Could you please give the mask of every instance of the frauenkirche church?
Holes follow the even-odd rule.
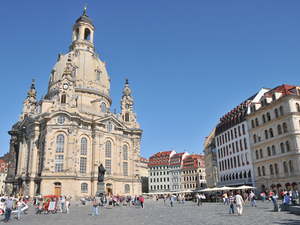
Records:
[[[53,194],[77,197],[90,195],[94,196],[97,190],[98,172],[98,166],[102,163],[106,170],[104,180],[106,192],[115,194],[130,195],[141,194],[140,159],[140,144],[142,132],[136,120],[136,115],[133,111],[134,102],[131,95],[131,91],[127,78],[121,101],[121,112],[117,114],[109,112],[112,101],[110,97],[110,79],[106,70],[106,63],[100,60],[94,48],[93,41],[95,28],[91,20],[86,14],[86,7],[83,13],[77,20],[73,28],[73,38],[67,54],[58,54],[58,60],[50,74],[47,94],[39,101],[37,100],[34,79],[23,105],[23,111],[18,121],[9,132],[11,136],[9,153],[10,160],[5,190],[7,194],[15,194],[35,196]]]

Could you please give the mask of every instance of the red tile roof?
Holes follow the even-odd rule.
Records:
[[[0,172],[8,172],[6,171],[4,170],[7,169],[8,169],[8,164],[7,164],[2,160],[0,160]]]
[[[295,88],[295,86],[294,85],[290,85],[284,84],[280,86],[278,86],[275,88],[266,93],[264,96],[268,97],[272,97],[272,93],[277,92],[282,93],[282,94],[279,98],[283,97],[287,95],[296,95],[296,93],[295,93],[290,90]]]
[[[204,157],[203,155],[199,155],[196,154],[192,155],[188,155],[183,161],[183,168],[196,168],[200,167],[198,165],[198,161],[200,160],[201,164],[200,168],[204,168],[205,166]]]
[[[140,161],[143,162],[148,163],[148,160],[146,158],[142,157],[140,157]]]
[[[178,153],[176,154],[175,154],[171,157],[170,162],[171,165],[180,165],[182,160],[182,157],[184,153]]]
[[[159,152],[149,158],[149,161],[148,166],[167,165],[169,165],[170,157],[170,153],[171,155],[172,151],[166,151],[164,152]]]

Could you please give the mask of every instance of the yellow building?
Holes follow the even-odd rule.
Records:
[[[134,102],[131,95],[131,91],[127,78],[121,101],[121,111],[118,115],[110,111],[111,102],[110,95],[110,79],[106,70],[106,63],[99,59],[93,44],[95,27],[85,11],[77,20],[73,27],[72,40],[68,53],[64,55],[59,54],[57,62],[51,72],[48,87],[48,93],[39,101],[37,101],[34,80],[23,105],[23,111],[18,121],[9,132],[11,136],[10,149],[10,161],[6,183],[6,194],[17,194],[35,196],[39,194],[45,195],[53,194],[77,197],[95,195],[97,190],[98,174],[98,166],[102,163],[106,170],[104,182],[107,193],[122,194],[141,194],[140,155],[140,143],[142,132],[136,120],[137,116],[133,111]]]
[[[299,190],[300,174],[300,159],[299,155],[300,147],[300,87],[291,85],[284,84],[268,91],[256,102],[250,103],[250,112],[247,118],[251,143],[252,156],[253,160],[253,166],[255,174],[255,181],[258,191],[274,190],[279,197],[282,189],[293,190]]]

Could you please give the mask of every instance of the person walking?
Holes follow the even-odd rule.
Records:
[[[98,203],[96,198],[94,198],[93,205],[93,209],[92,216],[94,216],[95,211],[97,216],[98,216]]]
[[[21,197],[17,203],[18,216],[18,220],[20,220],[20,215],[23,204],[22,198]]]
[[[164,200],[164,205],[166,205],[166,203],[167,197],[165,193],[163,198]]]
[[[229,205],[228,196],[226,192],[224,194],[225,201],[224,199],[224,206],[225,204],[226,202],[228,206]]]
[[[170,197],[170,202],[172,208],[173,206],[174,198],[172,194]]]
[[[5,223],[10,221],[11,212],[13,207],[13,203],[14,204],[10,196],[7,201],[5,203],[5,219],[4,221]]]
[[[57,205],[57,211],[60,211],[62,214],[61,204],[61,200],[59,197],[56,205]]]
[[[70,205],[69,199],[66,199],[65,205],[66,207],[66,213],[69,213],[69,209]]]
[[[144,209],[144,199],[142,195],[140,198],[141,206],[141,208]]]
[[[240,191],[237,191],[237,195],[236,193],[234,200],[235,198],[237,208],[238,216],[242,216],[243,204],[245,204],[245,202],[243,200],[242,196],[240,195]]]
[[[233,192],[231,192],[229,198],[229,203],[230,207],[229,214],[231,214],[231,210],[233,215],[234,213],[234,199]]]
[[[255,199],[256,197],[252,190],[251,189],[250,193],[251,204],[252,208],[254,203],[255,207],[257,207]]]
[[[63,212],[64,208],[65,202],[65,197],[60,196],[61,198],[61,209]]]

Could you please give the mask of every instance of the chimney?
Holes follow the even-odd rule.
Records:
[[[160,150],[160,153],[162,153],[162,150]]]

